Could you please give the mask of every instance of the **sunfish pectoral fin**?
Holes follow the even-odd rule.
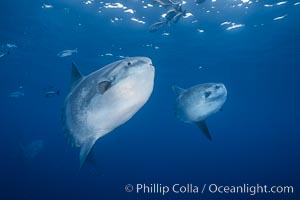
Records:
[[[181,95],[185,90],[184,89],[174,85],[173,84],[172,88],[175,94],[177,95]]]
[[[71,81],[71,86],[73,86],[77,84],[83,76],[78,69],[78,68],[74,62],[72,62],[72,66]]]
[[[99,82],[97,86],[97,90],[102,94],[104,94],[111,86],[111,81],[106,80],[104,81]]]
[[[212,138],[209,132],[209,129],[208,128],[205,120],[201,121],[195,123],[198,127],[211,142]]]
[[[97,139],[98,138],[92,138],[90,139],[86,142],[81,145],[80,152],[80,168],[82,167],[88,156],[91,150]]]

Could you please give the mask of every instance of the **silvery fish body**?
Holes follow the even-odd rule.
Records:
[[[56,90],[58,91],[46,91],[44,94],[45,97],[53,97],[59,95],[60,95],[60,90]]]
[[[19,98],[25,95],[23,92],[15,91],[17,92],[11,92],[9,95],[10,98]]]
[[[169,9],[171,10],[168,10],[165,17],[167,21],[168,22],[172,21],[174,17],[175,17],[178,12],[174,9]]]
[[[58,53],[57,54],[58,57],[65,57],[70,56],[75,53],[78,53],[78,49],[76,48],[77,49],[69,50],[64,50]]]
[[[6,51],[5,53],[1,52],[0,53],[0,58],[5,56],[6,55]]]
[[[164,22],[158,21],[160,22],[157,22],[153,24],[149,27],[149,32],[156,32],[157,31],[163,26]]]
[[[166,8],[170,6],[172,6],[177,4],[179,3],[174,3],[173,1],[169,0],[153,0],[154,3],[158,3],[162,6]]]
[[[129,120],[148,100],[153,90],[154,82],[154,75],[155,71],[150,59],[145,57],[131,57],[110,64],[84,77],[80,73],[73,63],[72,78],[73,88],[66,98],[64,112],[64,121],[67,133],[73,144],[80,148],[80,161],[81,167],[84,162],[92,147],[97,140],[115,129]]]
[[[211,140],[211,137],[205,121],[206,118],[222,109],[222,107],[226,100],[227,96],[227,91],[223,83],[206,83],[204,84],[200,84],[187,89],[184,89],[174,86],[173,89],[177,96],[175,106],[175,110],[177,118],[184,122],[189,123],[195,123],[202,131],[207,137],[207,138]]]

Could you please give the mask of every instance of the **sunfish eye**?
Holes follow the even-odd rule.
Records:
[[[210,91],[206,91],[208,92],[205,92],[204,96],[205,94],[205,98],[208,98],[211,94],[213,92]]]
[[[130,61],[126,64],[129,66],[132,64]]]
[[[221,86],[217,85],[216,84],[215,89],[219,89],[220,87]]]

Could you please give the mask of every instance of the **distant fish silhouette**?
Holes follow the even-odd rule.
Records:
[[[201,4],[205,2],[207,0],[196,0],[195,3],[197,4]]]
[[[58,53],[57,56],[60,57],[65,57],[70,56],[75,53],[78,53],[78,48],[71,50],[64,50]]]
[[[5,45],[9,48],[17,48],[17,45],[13,44],[7,44]]]
[[[10,52],[13,48],[17,48],[17,45],[13,44],[8,44],[4,45],[1,45],[0,54],[0,58],[10,54]]]
[[[15,91],[16,92],[12,92],[9,94],[9,98],[19,98],[24,96],[25,94],[23,92]]]
[[[149,32],[156,32],[157,31],[163,26],[164,22],[158,21],[160,22],[157,22],[153,24],[149,27]]]
[[[44,96],[49,98],[50,97],[57,96],[55,95],[60,95],[60,90],[56,90],[58,91],[48,91],[44,93]]]
[[[176,3],[170,0],[153,0],[154,3],[158,3],[162,6],[166,8],[170,7],[171,6],[177,5],[179,3]]]
[[[5,52],[0,51],[0,58],[5,56],[7,53]]]
[[[43,95],[48,98],[60,95],[60,90],[55,89],[53,86],[50,86],[43,89]]]

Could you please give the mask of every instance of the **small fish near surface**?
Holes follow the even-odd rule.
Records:
[[[167,23],[171,22],[175,16],[176,16],[178,12],[174,9],[169,9],[171,10],[168,10],[165,17],[167,21]]]
[[[15,48],[17,48],[17,45],[13,44],[5,44],[7,45],[2,45],[0,49],[0,58],[10,54],[11,51]]]
[[[179,6],[172,8],[174,9],[170,9],[166,14],[167,25],[168,23],[170,26],[170,22],[177,23],[180,19],[182,17],[186,15],[186,10],[183,11],[182,8],[182,4],[177,5]]]
[[[212,139],[208,128],[206,124],[206,118],[217,112],[221,110],[224,103],[225,103],[227,96],[227,91],[223,83],[206,83],[204,84],[200,84],[187,89],[183,89],[173,85],[173,91],[175,92],[176,96],[175,111],[177,118],[184,122],[189,123],[193,123],[197,125],[200,130],[204,133],[206,137],[210,140]]]
[[[153,0],[154,3],[157,3],[166,8],[170,7],[171,6],[175,6],[180,3],[176,3],[171,0]]]
[[[65,99],[65,103],[63,115],[63,122],[65,125],[66,134],[72,144],[80,148],[80,166],[82,166],[89,154],[91,149],[97,140],[128,121],[148,100],[153,90],[155,70],[150,59],[145,57],[131,57],[109,64],[102,68],[86,76],[82,76],[75,64],[72,65],[72,89]]]
[[[153,24],[149,27],[149,32],[155,32],[159,30],[164,24],[165,23],[160,21],[158,22],[157,22]]]
[[[177,23],[180,19],[182,17],[186,16],[186,10],[183,11],[181,5],[180,8],[177,13],[173,18],[173,20],[172,18],[173,23]]]
[[[163,15],[165,19],[165,23],[160,21],[153,24],[149,27],[149,32],[154,33],[152,32],[156,32],[165,24],[166,24],[170,26],[172,21],[175,25],[182,17],[186,16],[186,10],[182,11],[182,6],[183,2],[174,2],[171,0],[154,0],[154,3],[157,3],[164,7],[164,8],[169,9],[169,10]]]
[[[4,52],[0,51],[0,58],[5,56],[6,54],[7,56],[7,52]]]
[[[182,17],[186,15],[186,11],[183,11],[182,8],[182,4],[175,4],[177,5],[173,7],[165,13],[165,22],[160,21],[153,24],[149,27],[149,32],[154,33],[152,32],[156,32],[162,28],[164,24],[166,24],[170,26],[172,22],[176,24],[180,19]]]
[[[78,48],[71,50],[64,50],[58,53],[57,54],[58,57],[65,57],[73,55],[74,53],[78,53]]]
[[[9,48],[17,48],[17,45],[15,44],[9,44],[9,43],[5,45]]]
[[[207,0],[195,0],[195,3],[198,5],[203,3]]]

